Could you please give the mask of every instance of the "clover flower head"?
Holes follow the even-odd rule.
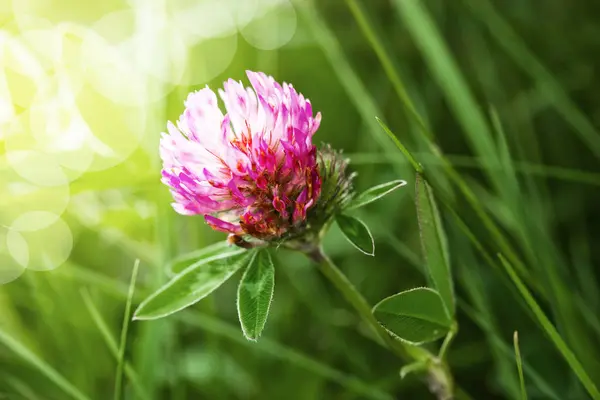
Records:
[[[229,79],[218,92],[226,110],[225,114],[220,110],[216,94],[207,87],[191,93],[185,102],[185,110],[176,124],[168,123],[168,132],[161,135],[160,154],[163,162],[162,181],[169,186],[174,200],[173,207],[179,214],[190,215],[201,214],[212,228],[238,236],[250,235],[255,238],[268,241],[278,239],[306,222],[307,212],[317,204],[321,191],[321,180],[317,159],[317,149],[312,143],[312,137],[319,126],[321,114],[314,116],[311,103],[287,83],[279,84],[271,77],[259,72],[246,71],[252,87],[246,87],[240,82]]]

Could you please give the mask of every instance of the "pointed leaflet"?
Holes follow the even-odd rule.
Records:
[[[269,252],[265,249],[258,252],[246,269],[238,287],[237,305],[239,318],[243,332],[246,338],[250,340],[257,340],[261,333],[265,325],[273,295],[274,289],[274,266]]]
[[[416,205],[423,253],[432,283],[435,288],[439,293],[445,306],[448,311],[449,315],[454,315],[455,309],[454,296],[450,271],[449,259],[446,239],[437,207],[430,187],[420,174],[416,175]]]
[[[336,215],[336,221],[340,229],[345,237],[352,245],[365,254],[373,256],[374,254],[374,240],[366,224],[357,218],[342,214]]]
[[[373,314],[380,324],[384,327],[393,335],[412,344],[419,344],[436,340],[446,335],[450,328],[452,322],[446,311],[438,292],[429,288],[417,288],[402,292],[384,299],[373,308]]]
[[[141,303],[134,315],[134,319],[156,319],[167,316],[196,303],[216,289],[235,273],[239,269],[248,263],[255,252],[241,249],[240,250],[205,259],[202,263],[194,264],[177,275],[169,282]]]
[[[360,194],[349,203],[346,209],[355,209],[361,207],[377,200],[382,197],[403,186],[406,185],[406,181],[402,180],[395,180],[372,187],[368,189]]]
[[[207,258],[222,255],[230,252],[239,251],[239,247],[231,246],[227,241],[223,240],[201,249],[177,256],[177,257],[170,261],[167,267],[167,271],[172,274],[177,274],[188,268],[196,264],[203,263]]]

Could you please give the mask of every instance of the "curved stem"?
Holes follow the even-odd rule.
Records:
[[[451,398],[452,388],[452,378],[444,362],[425,349],[418,347],[405,344],[393,338],[378,322],[372,313],[371,307],[365,299],[343,273],[324,253],[321,248],[316,248],[306,254],[318,264],[320,270],[342,294],[359,315],[371,328],[381,340],[395,355],[404,360],[410,362],[426,362],[428,366],[430,388],[437,394],[439,399],[447,399]]]
[[[453,323],[451,328],[450,330],[446,336],[439,351],[438,356],[439,359],[444,360],[448,349],[453,340],[456,335],[458,329],[456,323]]]

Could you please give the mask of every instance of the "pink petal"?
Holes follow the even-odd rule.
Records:
[[[240,226],[235,224],[230,223],[210,215],[204,215],[205,220],[209,226],[214,229],[223,232],[227,233],[231,233],[240,235],[244,233]]]

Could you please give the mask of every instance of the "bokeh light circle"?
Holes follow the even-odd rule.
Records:
[[[49,186],[40,186],[26,180],[10,167],[7,161],[4,157],[0,157],[0,185],[3,189],[2,196],[0,196],[0,225],[11,225],[16,218],[26,212],[35,210],[47,212],[46,216],[51,215],[57,216],[62,214],[68,205],[70,197],[69,185]]]
[[[83,57],[88,80],[96,91],[117,104],[132,106],[148,104],[161,99],[172,89],[168,75],[171,71],[162,64],[166,55],[161,52],[149,38],[145,38],[135,31],[136,14],[132,11],[128,10],[107,14],[97,21],[87,33],[83,46]],[[150,65],[141,65],[145,62],[158,63],[162,67],[154,67]],[[176,46],[177,54],[181,52],[181,46]],[[155,57],[148,60],[148,55],[153,53]],[[184,63],[180,60],[175,60],[176,63]],[[143,49],[135,48],[142,45]],[[151,75],[148,70],[156,73]]]
[[[68,180],[62,169],[54,157],[46,153],[35,150],[9,150],[6,155],[8,162],[14,171],[15,171],[22,177],[30,182],[40,186],[57,186],[68,185]]]
[[[6,236],[6,245],[9,252],[13,259],[23,268],[27,268],[29,261],[29,247],[27,242],[21,234],[17,231],[13,230],[9,230]]]
[[[263,0],[224,0],[223,3],[226,3],[228,6],[236,24],[238,30],[242,29],[250,23],[254,18],[256,14],[263,2]]]
[[[172,9],[172,23],[183,35],[186,42],[192,45],[204,39],[217,38],[229,36],[237,33],[238,26],[234,15],[239,6],[251,0],[236,0],[238,7],[236,7],[225,0],[216,2],[213,0],[173,0],[169,4]],[[248,12],[243,15],[247,16]],[[255,4],[256,0],[252,0]]]
[[[26,269],[26,268],[14,259],[12,255],[8,251],[6,232],[0,232],[0,243],[2,243],[2,246],[0,246],[0,285],[2,285],[13,281],[20,277]]]
[[[106,0],[94,2],[90,1],[83,3],[79,0],[13,0],[12,5],[14,14],[14,18],[21,31],[25,31],[37,27],[45,25],[51,26],[63,21],[75,22],[83,24],[90,24],[98,18],[98,15],[103,15],[115,10],[127,8],[129,0]]]
[[[87,171],[99,171],[107,169],[124,161],[139,145],[145,133],[148,115],[146,107],[140,106],[126,106],[117,104],[104,96],[89,85],[85,85],[79,93],[76,100],[76,104],[83,119],[89,128],[91,133],[88,144],[94,152],[94,158]]]
[[[259,10],[253,19],[239,31],[246,41],[256,48],[263,50],[273,50],[281,47],[288,43],[292,38],[296,30],[297,22],[297,17],[296,12],[292,4],[287,0],[258,0],[259,4],[257,10]]]
[[[188,69],[184,77],[185,83],[189,85],[194,85],[203,84],[213,79],[226,70],[233,60],[237,49],[237,35],[233,35],[227,37],[207,39],[201,41],[197,43],[189,49],[189,58]]]
[[[60,217],[59,215],[46,211],[30,211],[21,215],[13,221],[10,226],[12,230],[20,232],[30,232],[43,229],[55,223]]]
[[[52,270],[60,266],[69,258],[73,245],[73,237],[70,229],[66,223],[55,215],[44,215],[51,213],[43,212],[36,212],[33,216],[28,213],[23,214],[13,221],[6,235],[6,242],[9,253],[22,266],[30,270],[45,271]],[[41,219],[45,222],[55,220],[49,224],[40,224],[37,226],[44,226],[40,229],[33,229],[37,225],[31,222],[36,218]]]

